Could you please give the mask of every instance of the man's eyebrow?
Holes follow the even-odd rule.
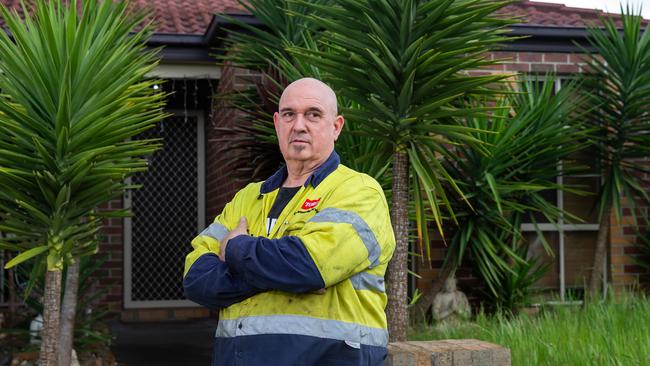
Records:
[[[322,113],[323,113],[324,110],[323,109],[319,107],[314,106],[312,107],[307,108],[306,112],[312,111],[316,111]],[[294,111],[295,111],[295,109],[290,107],[284,107],[280,109],[279,112]]]

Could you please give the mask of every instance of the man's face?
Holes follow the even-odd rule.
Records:
[[[274,122],[280,148],[285,161],[299,161],[305,163],[323,162],[333,150],[335,141],[339,134],[344,123],[343,116],[336,116],[336,100],[334,94],[325,86],[315,81],[304,80],[294,83],[286,88],[280,100],[279,111],[274,114]]]

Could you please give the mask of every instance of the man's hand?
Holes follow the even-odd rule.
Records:
[[[220,248],[219,258],[222,262],[226,262],[226,248],[229,240],[239,235],[248,235],[247,221],[245,217],[241,217],[239,222],[237,226],[224,237],[221,243]]]

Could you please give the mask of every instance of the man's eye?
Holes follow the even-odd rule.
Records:
[[[294,115],[294,113],[292,112],[285,112],[282,114],[282,118],[285,119],[292,119]]]
[[[320,113],[316,112],[308,112],[307,114],[307,118],[310,120],[316,120],[320,119],[321,116]]]

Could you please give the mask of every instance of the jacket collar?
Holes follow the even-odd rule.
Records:
[[[337,153],[333,151],[326,161],[314,171],[310,177],[305,181],[304,186],[307,187],[310,183],[315,188],[331,173],[336,169],[340,163],[340,159]],[[262,184],[260,190],[260,194],[265,194],[273,191],[279,188],[287,177],[288,172],[285,164]]]

